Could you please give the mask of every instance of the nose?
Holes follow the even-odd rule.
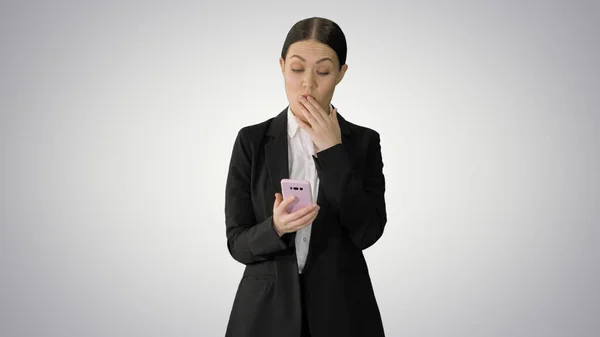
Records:
[[[317,86],[315,75],[311,72],[306,70],[304,78],[303,76],[303,78],[302,85],[306,93],[309,95],[311,94],[312,90],[314,90]]]

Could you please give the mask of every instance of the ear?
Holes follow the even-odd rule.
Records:
[[[279,61],[282,74],[283,72],[284,74],[285,65],[285,63],[284,59],[280,57]]]
[[[346,64],[344,64],[341,69],[338,75],[338,77],[336,81],[336,85],[340,83],[344,76],[346,71],[347,71],[348,67],[348,65]]]

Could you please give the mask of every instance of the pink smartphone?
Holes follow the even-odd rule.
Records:
[[[282,179],[281,182],[282,193],[284,200],[294,196],[298,199],[291,203],[286,210],[288,213],[292,213],[297,210],[312,204],[313,203],[312,198],[311,187],[309,181],[304,180]]]

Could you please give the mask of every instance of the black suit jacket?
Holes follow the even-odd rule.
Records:
[[[375,337],[384,336],[380,314],[363,254],[363,250],[374,244],[382,235],[387,220],[384,196],[385,184],[379,134],[373,130],[350,123],[338,114],[342,143],[319,152],[314,158],[320,182],[317,203],[322,208],[313,223],[308,256],[303,273],[304,287],[301,292],[294,243],[294,233],[285,234],[280,238],[273,229],[272,216],[276,192],[281,193],[280,179],[289,178],[288,159],[287,107],[279,115],[262,123],[242,128],[238,133],[233,148],[226,185],[225,211],[227,243],[231,256],[246,266],[235,297],[226,332],[227,337],[300,337],[301,321],[301,296],[304,296],[309,327],[312,337],[346,336]]]

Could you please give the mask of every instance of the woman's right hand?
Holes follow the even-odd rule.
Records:
[[[295,199],[294,197],[284,200],[282,194],[276,192],[275,197],[276,197],[273,209],[273,222],[274,228],[279,236],[280,237],[285,234],[295,232],[307,226],[314,221],[318,214],[320,207],[315,204],[304,207],[292,213],[288,213],[286,209]]]

